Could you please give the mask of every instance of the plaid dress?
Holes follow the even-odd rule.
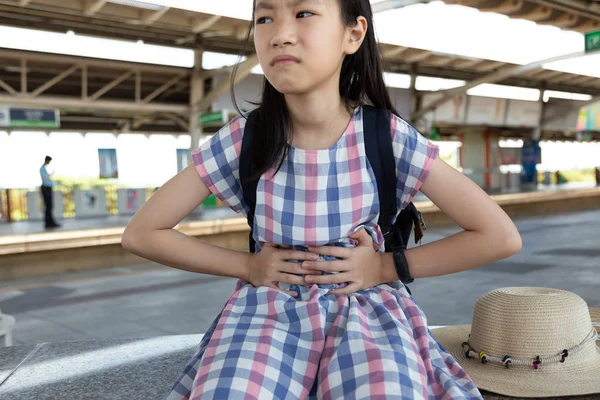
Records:
[[[235,289],[203,338],[198,350],[175,383],[168,400],[207,399],[481,399],[481,395],[470,378],[455,360],[431,335],[425,315],[400,281],[385,283],[347,295],[334,295],[327,292],[346,284],[326,284],[303,286],[280,283],[279,288],[298,292],[296,297],[265,287],[255,287],[249,282],[238,280]],[[384,251],[382,234],[377,224],[379,208],[376,181],[365,154],[363,135],[362,108],[358,107],[341,138],[330,149],[306,150],[292,147],[279,172],[269,171],[258,182],[254,229],[257,251],[267,242],[304,250],[309,245],[329,245],[349,247],[356,245],[348,236],[363,226],[371,236],[378,251]],[[193,153],[193,161],[200,176],[211,191],[238,213],[247,214],[239,180],[239,162],[245,118],[237,117]],[[397,176],[397,205],[400,210],[409,203],[424,182],[439,150],[403,120],[392,115],[391,126]]]

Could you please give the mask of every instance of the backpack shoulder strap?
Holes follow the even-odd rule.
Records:
[[[391,116],[388,110],[374,108],[366,105],[363,109],[363,132],[366,156],[373,170],[376,179],[380,208],[380,213],[378,223],[386,240],[393,234],[392,221],[397,212],[396,199],[396,179],[395,160],[393,152],[393,147],[391,135]]]
[[[256,205],[256,192],[259,178],[252,178],[254,170],[252,160],[253,154],[253,150],[252,146],[257,110],[253,110],[248,116],[245,126],[242,139],[242,144],[239,165],[240,179],[244,201],[249,209],[247,216],[248,223],[251,230],[249,238],[249,248],[250,252],[255,252],[255,243],[253,236],[254,217]]]

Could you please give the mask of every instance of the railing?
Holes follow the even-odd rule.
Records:
[[[0,223],[5,222],[15,222],[29,220],[29,213],[27,201],[27,193],[37,191],[40,189],[0,189]],[[76,214],[74,198],[74,188],[66,186],[56,186],[53,190],[60,192],[63,197],[63,218],[75,218]],[[106,191],[107,209],[109,215],[119,215],[118,200],[118,189],[123,188],[116,186],[105,186],[101,188]],[[203,204],[206,207],[216,207],[223,206],[223,203],[219,201],[212,195],[207,198]],[[156,188],[146,188],[146,199],[149,199],[155,192]]]
[[[2,208],[2,215],[5,221],[9,222],[25,220],[28,214],[26,197],[27,189],[3,189],[1,198]]]

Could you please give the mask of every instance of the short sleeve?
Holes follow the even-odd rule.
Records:
[[[239,158],[241,151],[243,132],[246,119],[238,115],[192,153],[192,159],[196,169],[203,181],[212,193],[237,213],[244,211],[243,198],[239,175]]]
[[[425,181],[432,167],[433,163],[439,154],[439,150],[437,146],[432,143],[409,124],[397,116],[392,115],[391,122],[391,127],[394,155],[396,162],[397,186],[396,191],[397,205],[399,209],[403,209],[410,203]]]

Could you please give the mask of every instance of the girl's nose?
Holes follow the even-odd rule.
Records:
[[[271,46],[276,47],[282,47],[288,45],[295,45],[297,42],[297,35],[291,27],[287,24],[278,24],[274,32],[273,36],[271,40]]]

